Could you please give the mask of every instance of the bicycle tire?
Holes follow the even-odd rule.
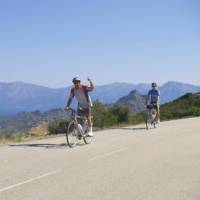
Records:
[[[152,112],[152,124],[155,129],[156,127],[156,111],[154,109]]]
[[[150,115],[149,110],[146,115],[145,124],[146,122],[146,130],[149,130],[151,125],[150,120]]]
[[[77,146],[78,140],[77,136],[78,132],[77,127],[76,129],[75,122],[73,121],[71,121],[68,126],[66,136],[66,140],[69,147],[72,148],[76,146]]]
[[[88,127],[85,134],[85,136],[83,138],[85,144],[90,144],[92,142],[93,138],[94,137],[87,136],[87,134],[89,131]]]

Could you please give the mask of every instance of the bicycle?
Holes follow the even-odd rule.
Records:
[[[152,127],[153,125],[153,128],[156,128],[157,121],[156,117],[157,113],[156,106],[158,105],[152,104],[150,105],[148,105],[147,109],[148,107],[148,110],[146,116],[146,129],[149,130],[151,126]]]
[[[76,146],[83,138],[84,143],[86,144],[90,144],[92,141],[92,137],[88,136],[89,129],[88,124],[88,122],[86,116],[79,116],[77,113],[77,111],[71,108],[67,109],[70,111],[71,111],[71,121],[69,122],[66,134],[66,140],[69,147],[72,148]]]

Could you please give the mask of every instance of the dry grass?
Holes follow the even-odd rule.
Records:
[[[12,143],[28,141],[34,139],[40,139],[45,138],[48,134],[48,127],[45,125],[38,125],[38,126],[31,129],[30,130],[28,134],[23,134],[19,133],[13,134],[0,134],[0,144],[8,144]]]
[[[48,134],[48,127],[45,125],[41,125],[43,124],[39,125],[36,127],[34,127],[29,131],[30,135],[36,137],[34,136],[39,137],[37,136],[41,137],[49,135]]]
[[[27,140],[29,136],[26,136],[20,133],[15,133],[17,134],[10,134],[0,135],[0,144],[5,144],[12,143],[21,142]]]

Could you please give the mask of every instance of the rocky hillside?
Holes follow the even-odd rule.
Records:
[[[2,117],[0,117],[0,134],[20,133],[22,133],[26,134],[32,128],[42,124],[47,125],[51,122],[54,122],[52,121],[63,119],[67,117],[66,113],[61,109],[52,109],[52,110],[45,112],[36,111],[34,112],[23,112],[18,114],[14,116]]]
[[[137,90],[132,90],[134,91],[131,91],[128,95],[121,98],[116,102],[118,104],[127,106],[132,113],[138,113],[144,111],[146,108],[146,96],[140,94]]]
[[[161,115],[162,119],[166,120],[171,119],[177,119],[187,117],[191,117],[200,116],[200,93],[194,93],[196,94],[188,93],[181,97],[171,102],[165,104],[161,106]]]

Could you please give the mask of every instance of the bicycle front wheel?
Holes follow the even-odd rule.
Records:
[[[74,121],[71,121],[68,126],[67,133],[66,132],[66,137],[67,143],[70,148],[72,148],[76,146],[77,146],[78,142],[78,131],[75,125]]]
[[[85,144],[90,144],[92,142],[93,138],[93,137],[88,136],[87,133],[90,131],[88,130],[87,130],[84,137],[83,138]]]

